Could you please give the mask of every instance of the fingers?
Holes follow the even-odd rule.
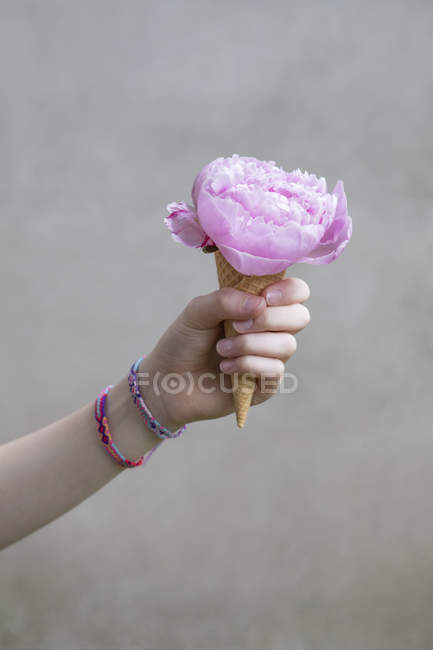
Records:
[[[296,333],[305,327],[310,321],[310,317],[309,310],[303,305],[298,303],[292,305],[267,308],[254,318],[250,318],[245,320],[233,321],[233,326],[235,330],[241,333],[247,332],[284,331],[291,333]]]
[[[302,303],[309,298],[310,292],[308,285],[302,280],[297,278],[287,278],[268,286],[262,293],[268,307],[260,307],[258,314],[236,318],[232,318],[234,327],[241,335],[221,339],[216,346],[217,352],[226,358],[220,362],[220,370],[226,374],[249,374],[260,379],[267,378],[266,390],[259,387],[254,398],[254,404],[266,400],[276,391],[284,373],[284,363],[296,352],[296,338],[292,335],[305,327],[310,321],[309,311]]]
[[[268,400],[278,391],[281,381],[281,377],[274,377],[270,376],[257,379],[256,384],[255,390],[253,394],[252,401],[253,405],[262,403]]]
[[[272,306],[289,305],[297,303],[301,303],[308,299],[310,295],[310,289],[306,282],[298,278],[287,278],[271,284],[263,290],[262,295],[266,298],[267,305]]]
[[[222,356],[232,358],[249,355],[277,358],[285,362],[295,353],[297,345],[295,337],[291,334],[287,332],[264,332],[247,334],[221,339],[216,346],[217,352]]]
[[[263,332],[265,333],[246,334],[219,340],[216,346],[217,352],[222,356],[228,357],[220,362],[220,370],[227,374],[239,373],[243,374],[247,373],[257,377],[267,377],[274,378],[277,386],[284,372],[284,363],[296,352],[296,338],[287,332]]]
[[[266,307],[266,302],[264,298],[260,296],[256,296],[231,288],[223,288],[205,295],[198,296],[194,298],[189,302],[182,315],[186,324],[192,328],[201,330],[213,328],[226,319],[254,320]]]
[[[280,359],[250,355],[247,355],[233,359],[224,359],[220,364],[221,371],[227,374],[232,374],[236,373],[243,374],[249,374],[255,377],[265,376],[282,377],[284,372],[284,364]]]
[[[298,278],[286,278],[264,288],[262,296],[256,296],[231,288],[225,288],[193,298],[183,312],[183,318],[187,325],[196,329],[208,329],[214,327],[226,319],[244,321],[254,320],[265,310],[266,305],[292,307],[308,299],[310,292],[308,285],[302,280]],[[278,320],[284,319],[283,315],[279,318],[271,315],[257,321],[256,326],[252,329],[259,331],[274,328],[262,326],[270,318],[276,322],[275,330],[288,329],[277,324]],[[293,316],[296,320],[292,329],[287,331],[298,331],[305,326],[305,311],[302,319],[302,310],[293,310]],[[296,321],[297,316],[300,317],[300,321]],[[241,331],[246,331],[246,327]]]

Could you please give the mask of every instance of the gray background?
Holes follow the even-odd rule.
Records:
[[[108,383],[124,377],[132,361],[152,346],[191,297],[217,288],[213,259],[173,243],[162,222],[167,201],[188,199],[193,178],[202,165],[219,156],[235,153],[275,160],[288,170],[298,167],[326,176],[330,186],[343,177],[354,223],[353,240],[337,263],[321,267],[299,265],[291,271],[310,282],[312,322],[298,337],[298,352],[287,366],[299,379],[299,391],[253,409],[245,431],[236,430],[232,417],[190,427],[188,435],[163,447],[145,469],[126,473],[70,513],[0,554],[0,647],[8,649],[283,650],[430,650],[433,646],[433,439],[431,427],[432,285],[432,5],[429,1],[220,2],[8,1],[0,2],[1,138],[0,142],[2,438],[5,442],[42,426],[86,404]]]

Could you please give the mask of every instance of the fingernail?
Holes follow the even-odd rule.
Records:
[[[251,328],[253,322],[252,318],[244,321],[233,321],[233,326],[237,331],[242,332],[247,330]]]
[[[263,300],[263,298],[258,296],[250,295],[244,300],[242,307],[242,311],[249,312],[254,311],[259,307]]]
[[[221,362],[219,368],[223,371],[230,371],[234,366],[234,362],[230,360],[225,360]]]
[[[281,303],[282,297],[282,293],[280,290],[274,289],[270,289],[266,294],[266,300],[268,305],[280,305]]]
[[[220,354],[224,354],[228,352],[232,349],[233,345],[232,341],[228,339],[223,339],[217,342],[217,350]]]

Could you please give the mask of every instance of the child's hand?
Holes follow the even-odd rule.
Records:
[[[250,373],[259,378],[259,382],[253,397],[252,404],[258,404],[269,398],[277,389],[284,372],[284,364],[296,351],[296,341],[293,334],[304,328],[310,321],[309,310],[301,303],[309,298],[309,286],[302,280],[295,278],[287,278],[268,286],[260,298],[231,288],[225,288],[192,299],[183,311],[162,336],[154,349],[141,363],[139,371],[148,375],[139,375],[140,389],[154,416],[164,425],[173,431],[184,423],[224,416],[234,411],[230,373]],[[240,324],[234,327],[243,334],[225,339],[223,323],[225,319],[238,320]],[[260,377],[266,379],[264,392],[260,388]]]

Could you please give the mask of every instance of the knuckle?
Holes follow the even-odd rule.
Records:
[[[309,285],[303,279],[299,278],[293,278],[296,282],[297,293],[299,296],[299,300],[303,300],[302,301],[306,300],[310,297],[311,293]]]
[[[249,335],[245,335],[239,334],[241,335],[236,336],[233,342],[237,353],[240,355],[247,355],[252,353],[253,348],[251,338]]]
[[[296,337],[289,333],[286,334],[286,339],[285,343],[286,347],[286,352],[289,357],[293,355],[296,351],[297,347],[297,342]]]
[[[230,287],[225,287],[220,289],[219,288],[216,292],[219,296],[221,300],[226,299],[232,295],[233,291]]]
[[[300,319],[302,327],[305,327],[311,320],[310,312],[309,312],[308,308],[303,305],[299,305]]]
[[[191,298],[187,304],[185,308],[185,311],[188,315],[195,312],[196,310],[200,308],[201,298],[203,297],[199,296],[194,296],[196,297]]]
[[[260,375],[267,378],[269,382],[273,383],[276,387],[280,383],[284,376],[285,368],[284,363],[280,360],[275,359],[272,367],[267,370],[262,372]]]
[[[218,302],[220,307],[226,310],[233,301],[233,289],[228,287],[224,287],[216,291],[217,297]]]
[[[252,368],[251,358],[247,355],[243,356],[242,356],[237,359],[237,365],[239,372],[244,373],[251,372]]]
[[[285,366],[282,360],[277,360],[276,369],[276,376],[280,378],[281,379],[285,371]]]
[[[266,331],[266,330],[270,329],[270,325],[271,321],[270,318],[270,313],[268,309],[266,309],[255,319],[254,320],[254,327],[258,329]]]

